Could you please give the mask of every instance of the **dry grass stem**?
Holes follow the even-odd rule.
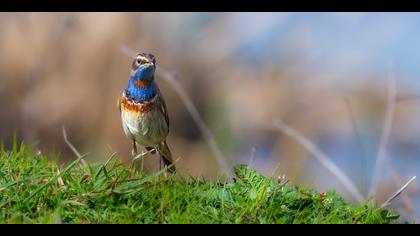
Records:
[[[288,126],[278,119],[274,119],[274,123],[277,128],[289,136],[293,138],[306,148],[307,150],[311,152],[316,159],[324,166],[334,174],[337,178],[346,188],[352,195],[359,202],[363,201],[363,196],[351,180],[344,174],[342,170],[335,165],[322,151],[307,138],[294,129]]]

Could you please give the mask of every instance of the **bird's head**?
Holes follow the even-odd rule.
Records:
[[[132,63],[131,78],[133,79],[136,86],[141,89],[147,88],[152,83],[154,79],[154,75],[156,67],[156,61],[154,55],[153,55],[149,53],[139,53],[133,61]]]

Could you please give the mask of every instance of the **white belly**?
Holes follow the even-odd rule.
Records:
[[[145,146],[151,146],[153,147],[165,140],[165,139],[168,134],[169,130],[164,116],[159,109],[154,108],[148,112],[144,113],[135,112],[122,110],[121,114],[122,124],[125,134],[130,138],[135,140],[138,144]]]

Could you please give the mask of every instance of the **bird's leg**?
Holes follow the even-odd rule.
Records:
[[[134,158],[137,154],[137,148],[135,140],[133,140],[133,141],[132,145],[133,143],[132,155]]]
[[[137,148],[135,140],[133,140],[133,141],[132,145],[133,143],[132,154],[132,159],[130,164],[130,168],[132,168],[134,165],[134,161],[136,160],[137,152]]]

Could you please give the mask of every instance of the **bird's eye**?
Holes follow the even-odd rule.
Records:
[[[140,65],[138,59],[137,60],[133,60],[132,65],[132,69],[136,70]]]
[[[140,67],[140,66],[145,64],[151,62],[155,63],[155,59],[153,58],[149,59],[143,56],[139,56],[134,60],[133,60],[132,64],[132,68],[135,70]]]

